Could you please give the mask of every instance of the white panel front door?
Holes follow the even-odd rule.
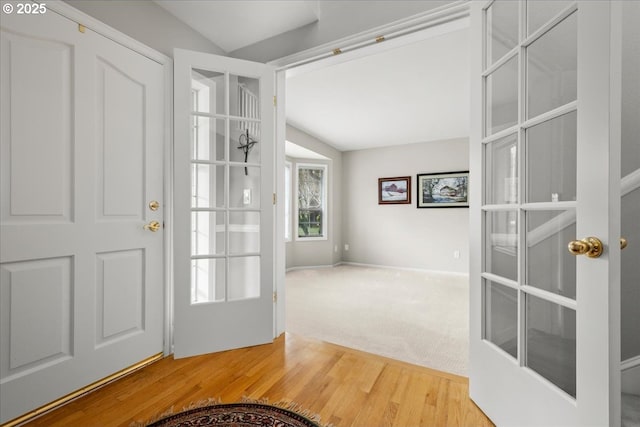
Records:
[[[163,66],[87,29],[81,34],[77,24],[50,10],[40,15],[3,14],[1,24],[1,155],[0,354],[0,422],[8,421],[163,351],[163,231],[144,230],[143,225],[155,220],[163,223]],[[160,208],[151,211],[149,204],[154,199]]]
[[[620,16],[619,3],[604,1],[514,1],[472,2],[474,69],[471,156],[472,182],[481,183],[473,196],[471,230],[471,317],[470,392],[472,398],[497,425],[539,426],[620,425]],[[593,236],[602,240],[605,252],[598,258],[572,255],[567,249],[569,242]]]
[[[273,317],[273,114],[273,69],[263,64],[195,52],[176,49],[174,53],[175,179],[175,296],[174,341],[176,358],[271,342],[274,336]]]

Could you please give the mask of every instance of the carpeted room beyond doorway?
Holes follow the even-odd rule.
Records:
[[[286,276],[287,332],[310,337],[438,370],[466,376],[468,363],[469,304],[468,299],[468,275],[342,265],[337,267],[289,271]]]

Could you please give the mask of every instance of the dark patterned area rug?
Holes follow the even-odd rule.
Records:
[[[321,427],[317,416],[313,416],[307,411],[301,411],[295,403],[271,405],[267,403],[256,402],[226,403],[219,403],[188,409],[175,414],[168,415],[158,420],[145,425],[149,427],[183,427],[196,426],[201,427],[205,426],[244,427]]]

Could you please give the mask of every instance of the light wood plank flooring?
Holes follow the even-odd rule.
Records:
[[[272,402],[293,401],[321,416],[323,423],[333,423],[336,427],[359,426],[367,427],[388,426],[492,426],[492,422],[468,399],[468,382],[466,378],[421,367],[319,341],[285,333],[272,344],[177,360],[168,357],[76,400],[31,422],[27,426],[127,426],[133,421],[144,421],[173,406],[176,411],[191,403],[210,398],[219,398],[226,402],[238,401],[244,396],[256,399],[266,397]]]

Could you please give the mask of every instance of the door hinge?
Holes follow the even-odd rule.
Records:
[[[274,107],[277,106],[277,96],[274,95],[273,98],[273,103]]]
[[[277,292],[273,292],[273,303],[277,303],[278,297]]]
[[[273,203],[275,206],[277,202],[277,198],[276,193],[273,193]]]
[[[86,29],[86,27],[82,24],[78,24],[78,31],[82,33],[85,33]]]

